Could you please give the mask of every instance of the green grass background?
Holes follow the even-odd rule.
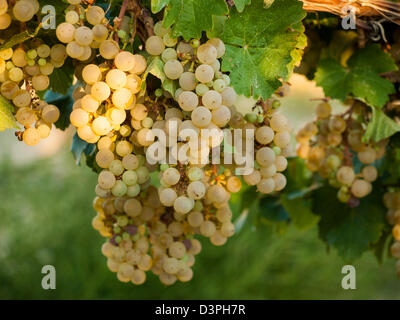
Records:
[[[395,274],[395,261],[387,258],[381,266],[370,252],[354,263],[357,271],[357,290],[343,290],[341,286],[343,262],[332,249],[328,252],[324,243],[318,239],[317,228],[302,232],[290,227],[284,235],[278,235],[266,227],[256,228],[249,223],[223,247],[214,247],[204,240],[202,253],[197,257],[194,269],[194,279],[188,283],[178,283],[171,287],[164,287],[155,276],[150,276],[145,284],[138,287],[131,284],[120,283],[106,267],[106,261],[99,250],[103,240],[91,226],[91,220],[95,214],[92,208],[96,175],[85,167],[76,166],[67,146],[53,158],[30,161],[17,161],[15,154],[22,160],[34,149],[22,148],[13,153],[10,144],[16,146],[15,138],[2,134],[0,141],[0,299],[396,299],[400,298],[400,283]],[[312,98],[322,94],[314,89],[293,86],[297,92],[284,103],[284,110],[296,127],[309,118],[316,103],[309,101],[310,95],[305,93],[311,91]],[[57,274],[56,290],[45,291],[41,288],[42,268],[46,264],[55,265]]]
[[[91,226],[91,220],[94,215],[91,204],[96,176],[86,168],[75,166],[71,155],[66,151],[53,158],[38,161],[19,167],[9,160],[3,160],[0,165],[0,299],[238,299],[396,299],[400,297],[400,282],[395,276],[394,261],[387,258],[383,265],[378,264],[372,254],[368,253],[355,263],[357,274],[357,290],[342,290],[341,285],[343,261],[332,251],[328,253],[325,246],[318,238],[316,228],[303,232],[290,228],[285,235],[278,235],[266,228],[255,229],[248,224],[223,247],[216,248],[203,241],[203,251],[198,257],[194,268],[195,276],[191,282],[177,284],[172,287],[165,287],[153,276],[146,283],[139,287],[119,282],[113,273],[107,270],[104,257],[100,253],[102,239]],[[41,267],[47,264],[55,265],[57,272],[57,290],[46,291],[41,288]]]

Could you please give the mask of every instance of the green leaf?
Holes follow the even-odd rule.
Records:
[[[289,75],[291,75],[295,67],[300,65],[302,58],[304,54],[304,50],[306,47],[308,42],[307,37],[305,33],[305,29],[304,25],[300,22],[295,26],[292,28],[301,34],[298,38],[297,43],[294,49],[292,50],[291,55],[292,60],[288,65],[288,71]]]
[[[65,95],[68,91],[72,85],[74,73],[74,69],[71,61],[69,58],[61,68],[55,68],[54,71],[50,76],[50,85],[49,90]]]
[[[96,144],[91,144],[79,138],[77,134],[75,134],[73,138],[71,149],[71,151],[78,166],[81,162],[81,159],[84,153],[87,156],[93,155],[96,148]]]
[[[172,96],[174,96],[177,89],[177,85],[176,81],[171,80],[167,78],[163,70],[164,68],[164,63],[159,57],[155,57],[153,56],[148,59],[148,66],[145,73],[143,82],[141,83],[144,83],[146,78],[147,78],[148,74],[151,74],[161,80],[162,85],[164,89],[165,90],[169,92]]]
[[[287,79],[290,74],[288,67],[293,61],[292,53],[298,45],[302,31],[296,30],[293,26],[299,27],[299,23],[306,15],[302,8],[302,3],[294,0],[276,0],[268,9],[264,9],[264,0],[253,0],[243,13],[239,13],[236,9],[232,9],[229,19],[225,23],[224,32],[220,36],[226,45],[226,53],[223,58],[222,71],[231,72],[230,76],[232,85],[239,95],[267,98],[281,85],[280,79]]]
[[[288,213],[282,205],[279,199],[280,198],[266,196],[262,198],[261,198],[259,206],[260,214],[261,217],[269,221],[274,222],[279,222],[288,221],[289,217]]]
[[[283,207],[289,215],[290,218],[294,226],[301,230],[306,230],[311,228],[315,226],[319,221],[320,217],[316,215],[312,212],[312,203],[311,199],[300,198],[289,200],[287,196],[283,195],[281,198],[281,202]]]
[[[294,192],[298,192],[304,189],[308,189],[311,184],[313,175],[307,168],[304,160],[296,157],[294,158],[288,159],[288,167],[285,173],[287,180],[287,186],[285,189],[286,193],[290,194]]]
[[[7,41],[2,45],[0,47],[0,51],[13,47],[30,39],[35,37],[38,33],[41,28],[40,24],[33,32],[26,30],[20,33],[14,35]]]
[[[153,13],[157,13],[162,10],[165,6],[169,4],[170,0],[151,0],[151,10]]]
[[[389,228],[386,228],[382,234],[382,235],[378,241],[372,245],[370,249],[371,249],[377,259],[378,263],[382,264],[384,260],[384,259],[388,257],[390,253],[390,247],[389,243],[390,243],[389,239],[392,239],[392,235],[391,228],[387,227]]]
[[[15,119],[14,114],[13,116],[14,107],[10,102],[1,95],[0,96],[0,131],[3,131],[7,129],[19,129],[19,128]]]
[[[193,38],[200,38],[202,34],[202,31],[207,31],[212,29],[213,25],[212,16],[221,16],[228,13],[228,8],[225,0],[170,0],[168,5],[166,8],[163,22],[165,27],[172,27],[172,36],[177,37],[181,36],[186,40]]]
[[[326,96],[336,99],[343,100],[350,94],[359,99],[372,106],[381,107],[388,101],[389,95],[395,92],[394,85],[388,80],[381,77],[381,73],[397,70],[395,63],[387,53],[383,52],[377,44],[371,44],[358,51],[349,59],[347,68],[343,67],[338,61],[331,58],[323,59],[320,62],[315,77],[317,84],[323,88]]]
[[[400,131],[400,125],[393,120],[389,117],[380,109],[372,108],[372,120],[368,124],[366,131],[363,138],[366,142],[371,140],[377,142],[381,141],[383,139],[387,138]]]
[[[246,5],[250,4],[251,2],[251,0],[234,0],[234,2],[238,12],[243,12],[244,9]]]
[[[55,124],[56,127],[61,130],[64,130],[68,128],[70,124],[70,115],[72,111],[74,101],[72,95],[73,91],[76,86],[72,86],[68,91],[66,95],[59,94],[54,92],[50,90],[46,91],[45,96],[44,94],[44,99],[47,103],[55,105],[59,108],[60,112],[60,118]]]
[[[213,25],[212,30],[207,31],[207,36],[209,39],[219,37],[223,34],[224,30],[225,24],[228,18],[227,16],[213,16]]]
[[[357,208],[352,209],[346,204],[340,203],[337,199],[337,190],[329,187],[324,187],[314,192],[313,197],[313,209],[314,213],[320,216],[319,231],[320,236],[328,245],[336,248],[340,256],[347,262],[353,261],[361,256],[370,246],[378,241],[384,228],[384,210],[381,199],[382,195],[376,190],[372,194],[365,198],[361,199],[360,204]]]

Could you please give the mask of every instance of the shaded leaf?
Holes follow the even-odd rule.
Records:
[[[6,99],[1,95],[0,96],[0,131],[3,131],[7,129],[19,129],[18,125],[13,114],[14,108],[14,106]]]
[[[302,32],[291,27],[298,26],[300,22],[305,16],[301,2],[292,0],[276,0],[268,9],[264,9],[264,0],[253,0],[243,13],[239,13],[236,9],[232,8],[229,18],[225,24],[223,33],[220,37],[226,43],[226,53],[223,58],[222,71],[231,72],[231,84],[238,93],[247,96],[267,98],[281,85],[280,78],[287,79],[290,74],[288,67],[293,61],[292,53],[299,43],[299,38]]]
[[[351,208],[346,204],[340,203],[337,199],[337,190],[329,187],[324,187],[313,192],[313,212],[321,217],[319,225],[319,235],[327,244],[337,249],[339,255],[347,262],[351,262],[360,257],[368,249],[370,245],[378,241],[384,228],[384,213],[385,211],[383,207],[380,193],[375,191],[366,198],[361,199],[360,204],[357,208]]]
[[[367,141],[371,140],[377,142],[389,137],[396,133],[400,131],[400,125],[393,120],[389,117],[380,109],[372,108],[372,120],[368,124],[366,131],[363,138]]]
[[[212,19],[213,16],[221,16],[228,13],[228,8],[225,0],[170,0],[168,5],[165,10],[164,17],[164,27],[172,27],[172,35],[176,37],[182,36],[186,40],[193,38],[200,38],[203,31],[211,30],[213,26]]]
[[[89,156],[95,152],[96,146],[95,144],[91,144],[79,138],[77,134],[75,134],[73,138],[71,149],[71,151],[73,155],[77,165],[79,165],[81,161],[83,155]]]
[[[388,80],[381,77],[381,73],[397,70],[395,63],[389,55],[380,49],[379,45],[375,44],[371,44],[353,54],[347,63],[348,67],[344,67],[336,60],[332,58],[322,59],[319,63],[315,78],[317,84],[323,88],[326,96],[344,101],[348,95],[352,95],[357,98],[372,106],[381,107],[388,101],[389,95],[395,92],[394,85]]]
[[[243,12],[243,11],[245,8],[245,6],[250,4],[251,2],[251,0],[234,0],[234,2],[238,12]]]
[[[301,198],[293,199],[289,200],[287,196],[281,196],[281,202],[283,207],[289,215],[291,221],[298,229],[303,230],[309,229],[315,226],[319,221],[320,217],[316,215],[312,212],[312,203],[311,199],[307,199]]]

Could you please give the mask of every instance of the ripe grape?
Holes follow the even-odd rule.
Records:
[[[150,36],[146,41],[145,47],[147,52],[151,55],[152,55],[156,56],[161,55],[165,48],[165,46],[162,38],[158,36]]]
[[[170,79],[174,80],[179,79],[183,72],[183,67],[181,63],[177,60],[170,60],[165,63],[164,68],[165,75]]]
[[[217,49],[211,44],[207,43],[200,46],[199,47],[197,51],[197,56],[200,62],[204,64],[212,64],[217,58]]]
[[[32,146],[36,145],[40,142],[41,138],[40,133],[36,128],[28,128],[24,131],[23,136],[23,140],[28,146]]]
[[[212,67],[206,64],[203,64],[196,68],[195,75],[196,79],[202,83],[208,83],[213,80],[214,76],[214,71]]]
[[[86,20],[91,24],[95,26],[95,25],[99,25],[105,17],[105,13],[103,9],[99,6],[91,6],[87,9],[86,14]]]

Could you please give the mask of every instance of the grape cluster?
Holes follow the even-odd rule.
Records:
[[[323,102],[318,105],[316,110],[317,120],[306,124],[297,134],[296,138],[299,144],[297,151],[299,157],[306,160],[306,166],[310,171],[319,173],[322,178],[329,179],[329,184],[339,189],[338,194],[338,198],[342,203],[347,203],[351,206],[358,206],[360,197],[361,199],[371,193],[372,189],[372,183],[378,178],[378,172],[374,164],[375,161],[383,156],[385,151],[386,141],[382,141],[378,143],[369,143],[363,142],[363,138],[365,131],[363,125],[352,117],[351,112],[345,120],[345,115],[331,115],[331,105],[327,102]],[[362,165],[360,172],[356,174],[353,163],[355,154]]]
[[[24,23],[30,21],[34,16],[34,15],[38,13],[40,6],[38,0],[19,0],[15,1],[13,5],[9,4],[7,0],[0,0],[0,30],[4,30],[9,28],[13,20]]]
[[[113,59],[119,51],[119,44],[112,39],[108,39],[110,33],[108,27],[108,22],[105,16],[104,10],[98,6],[89,6],[86,10],[80,5],[80,1],[69,0],[70,6],[66,9],[65,21],[57,26],[56,33],[58,40],[65,44],[67,54],[72,58],[81,61],[87,61],[92,57],[93,49],[99,49],[102,56],[106,59]]]
[[[258,105],[254,108],[253,112],[245,115],[245,119],[249,122],[240,127],[244,130],[249,130],[255,138],[256,144],[255,148],[256,164],[255,168],[252,173],[243,177],[245,182],[251,186],[257,186],[257,190],[261,193],[266,194],[270,194],[276,191],[280,191],[284,189],[287,183],[286,178],[282,173],[287,167],[288,163],[286,158],[290,153],[290,148],[291,136],[288,121],[285,116],[275,111],[276,106],[280,102],[277,100],[270,100],[269,105],[265,103],[264,108]]]
[[[159,22],[154,25],[154,35],[147,38],[143,48],[148,52],[143,55],[121,50],[119,40],[126,45],[131,21],[127,16],[111,24],[102,8],[93,4],[84,9],[80,0],[68,0],[69,4],[65,11],[65,21],[58,25],[55,33],[59,43],[50,46],[36,38],[0,52],[0,93],[16,106],[16,119],[26,130],[18,135],[29,145],[34,145],[49,135],[52,125],[61,116],[58,108],[39,99],[37,92],[50,88],[50,76],[56,68],[62,67],[68,57],[73,61],[77,83],[72,95],[74,101],[70,118],[79,138],[95,146],[94,166],[99,171],[94,204],[97,215],[93,220],[93,226],[107,240],[102,248],[109,269],[117,274],[118,280],[139,285],[145,282],[147,271],[157,275],[162,283],[170,286],[177,281],[185,282],[192,279],[195,257],[201,250],[200,236],[208,238],[213,245],[222,246],[235,232],[229,202],[231,194],[241,191],[243,181],[235,170],[243,167],[242,163],[213,164],[212,160],[214,150],[225,146],[224,133],[241,129],[243,140],[250,139],[249,129],[256,138],[255,172],[243,178],[249,185],[257,185],[259,192],[266,193],[283,190],[286,180],[282,173],[287,167],[286,155],[290,137],[287,120],[272,108],[258,109],[245,117],[235,109],[236,92],[230,85],[230,76],[221,71],[221,59],[225,52],[225,44],[219,39],[185,41],[175,37]],[[21,0],[14,2],[11,9],[8,2],[0,0],[0,29],[9,27],[13,19],[22,27],[40,11],[37,0]],[[149,76],[146,72],[148,62],[144,56],[149,56],[149,60],[158,59],[162,65],[165,78],[177,89],[166,91],[162,84],[150,87],[145,82]],[[166,153],[161,155],[158,150],[163,147]]]
[[[396,265],[396,271],[398,276],[400,277],[400,192],[397,190],[391,190],[384,194],[383,199],[384,206],[388,209],[387,213],[386,218],[389,224],[393,226],[392,233],[394,240],[392,244],[390,249],[392,256],[398,259]]]
[[[15,118],[25,129],[16,133],[19,139],[24,141],[27,145],[32,146],[40,142],[40,140],[48,137],[50,133],[52,126],[59,118],[60,112],[56,106],[47,104],[39,98],[36,91],[43,91],[49,88],[50,84],[50,80],[49,76],[53,73],[54,69],[63,66],[66,58],[66,49],[63,45],[59,44],[50,47],[39,39],[35,39],[23,43],[15,47],[11,47],[4,49],[0,52],[0,81],[1,83],[0,92],[3,97],[11,102],[15,108]],[[12,18],[18,23],[22,25],[26,22],[32,19],[39,9],[39,3],[35,0],[20,0],[15,2],[11,9],[6,1],[0,1],[0,29],[7,29],[11,24]]]
[[[95,64],[88,64],[82,69],[81,76],[86,84],[84,87],[77,87],[73,94],[74,100],[73,110],[70,116],[70,121],[77,129],[78,136],[82,139],[90,143],[95,143],[99,141],[101,137],[111,137],[117,132],[123,140],[116,142],[116,149],[120,156],[131,153],[133,148],[131,143],[127,140],[131,135],[132,129],[131,122],[136,121],[143,122],[146,126],[152,125],[151,119],[147,117],[148,111],[145,105],[141,104],[139,98],[137,101],[136,95],[140,90],[142,80],[139,76],[146,68],[146,60],[140,55],[135,55],[126,51],[122,51],[117,54],[113,60],[106,61],[98,66]],[[127,124],[123,124],[128,119],[132,120]]]

